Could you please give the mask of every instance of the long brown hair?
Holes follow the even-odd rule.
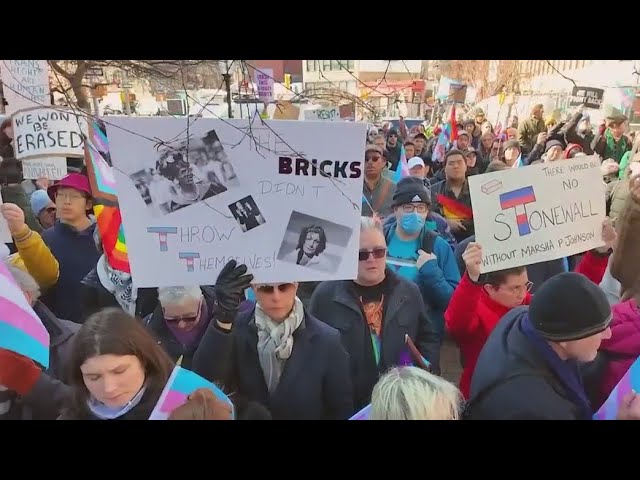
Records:
[[[169,416],[168,420],[232,420],[232,408],[222,400],[218,399],[212,391],[206,388],[199,388],[189,395],[187,402],[175,409]]]
[[[119,308],[106,308],[90,316],[75,335],[73,342],[70,361],[68,367],[68,384],[73,390],[63,416],[66,419],[82,419],[90,416],[87,401],[90,395],[83,378],[81,367],[86,360],[101,355],[136,355],[145,370],[145,382],[147,389],[142,401],[139,405],[140,417],[149,416],[163,389],[174,366],[172,360],[140,322]]]

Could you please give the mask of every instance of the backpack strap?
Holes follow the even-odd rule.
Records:
[[[434,246],[436,239],[439,235],[437,233],[430,230],[425,230],[422,240],[422,244],[421,248],[427,253],[433,253]]]

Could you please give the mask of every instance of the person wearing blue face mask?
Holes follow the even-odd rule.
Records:
[[[426,221],[431,203],[430,194],[419,178],[407,177],[397,183],[392,205],[395,216],[385,222],[384,229],[388,247],[387,265],[399,275],[417,284],[433,320],[441,341],[444,331],[444,312],[454,291],[460,280],[460,276],[452,250],[447,241],[436,232],[429,228]]]

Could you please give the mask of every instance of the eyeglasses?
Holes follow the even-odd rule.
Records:
[[[359,261],[364,261],[368,260],[371,254],[372,254],[375,259],[379,259],[384,257],[386,253],[387,249],[385,248],[375,248],[377,249],[369,250],[360,250],[358,255]]]
[[[59,193],[56,194],[56,199],[60,198],[61,199],[65,201],[74,201],[85,198],[83,195],[79,194]]]
[[[419,213],[426,213],[427,211],[427,205],[423,203],[419,203],[421,204],[405,204],[401,206],[402,211],[405,213],[411,213],[415,211]]]
[[[262,293],[269,294],[273,294],[276,288],[277,288],[279,292],[284,293],[291,289],[295,285],[292,283],[282,283],[284,284],[272,285],[261,285],[256,287],[256,290]]]
[[[202,310],[203,302],[203,297],[201,297],[197,312],[193,315],[184,316],[176,317],[164,317],[166,322],[173,323],[180,323],[178,322],[192,323],[196,321],[200,316]]]
[[[515,294],[519,294],[523,293],[523,290],[527,292],[531,292],[530,291],[533,286],[533,282],[529,281],[524,285],[515,286],[511,287],[505,287],[505,290],[507,290],[511,293]],[[500,286],[495,287],[500,289]]]

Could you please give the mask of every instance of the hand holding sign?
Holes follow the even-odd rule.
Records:
[[[481,271],[480,270],[482,263],[482,246],[478,243],[474,242],[470,242],[467,246],[462,256],[466,267],[469,278],[476,283],[480,276]]]
[[[232,324],[239,306],[240,302],[244,300],[244,293],[253,279],[253,275],[247,273],[247,266],[243,264],[239,265],[235,260],[230,260],[221,271],[217,278],[215,288],[216,292],[217,302],[219,309],[218,322],[225,324]]]
[[[605,243],[605,245],[596,249],[599,252],[604,254],[615,247],[617,240],[617,233],[611,222],[609,218],[607,218],[603,221],[602,232],[602,239]]]

